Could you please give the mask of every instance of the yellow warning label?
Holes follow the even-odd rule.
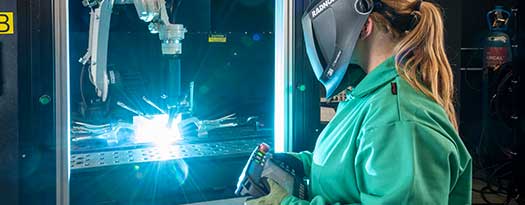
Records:
[[[7,34],[14,34],[14,17],[13,12],[0,12],[0,35]]]
[[[208,41],[210,43],[225,43],[227,42],[227,38],[226,35],[218,34],[211,34],[210,36],[209,34]]]

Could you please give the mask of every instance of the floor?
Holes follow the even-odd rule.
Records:
[[[506,199],[506,196],[501,194],[485,194],[486,199],[490,202],[490,204],[504,204]],[[489,204],[484,200],[483,199],[480,193],[478,192],[473,191],[473,204]],[[486,183],[480,180],[474,179],[473,182],[473,189],[477,190],[481,190],[486,184]]]

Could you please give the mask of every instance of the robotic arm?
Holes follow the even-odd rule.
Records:
[[[110,23],[113,6],[115,4],[134,4],[136,8],[139,18],[144,21],[151,23],[148,25],[151,34],[159,34],[162,46],[162,52],[164,55],[177,56],[182,53],[182,41],[187,30],[182,24],[173,24],[170,22],[165,0],[82,0],[83,5],[91,8],[90,20],[89,44],[86,54],[78,61],[85,66],[89,66],[90,70],[90,79],[96,90],[97,95],[104,101],[107,101],[109,82],[107,71],[107,60],[109,33]]]
[[[90,66],[90,79],[96,90],[97,95],[104,101],[107,99],[109,82],[107,74],[107,58],[109,31],[112,10],[115,2],[114,0],[84,0],[83,5],[91,8],[90,17],[89,42],[88,48],[86,54],[78,61],[85,66]]]

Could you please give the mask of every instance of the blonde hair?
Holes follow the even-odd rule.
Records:
[[[404,78],[409,84],[429,97],[444,108],[452,124],[457,130],[458,126],[454,104],[454,94],[455,96],[453,73],[445,52],[444,41],[444,26],[441,8],[434,4],[429,2],[418,2],[418,0],[381,0],[383,4],[395,10],[398,15],[411,15],[418,20],[413,28],[407,31],[403,31],[393,26],[384,15],[378,12],[373,12],[371,15],[372,20],[377,23],[385,30],[393,35],[394,39],[398,40],[398,43],[394,50],[397,70],[400,76]]]

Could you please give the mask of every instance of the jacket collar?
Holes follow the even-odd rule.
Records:
[[[396,69],[395,61],[395,57],[390,57],[383,62],[370,72],[364,78],[356,87],[352,89],[349,94],[353,97],[357,97],[361,98],[373,92],[379,88],[390,82],[398,76]]]

